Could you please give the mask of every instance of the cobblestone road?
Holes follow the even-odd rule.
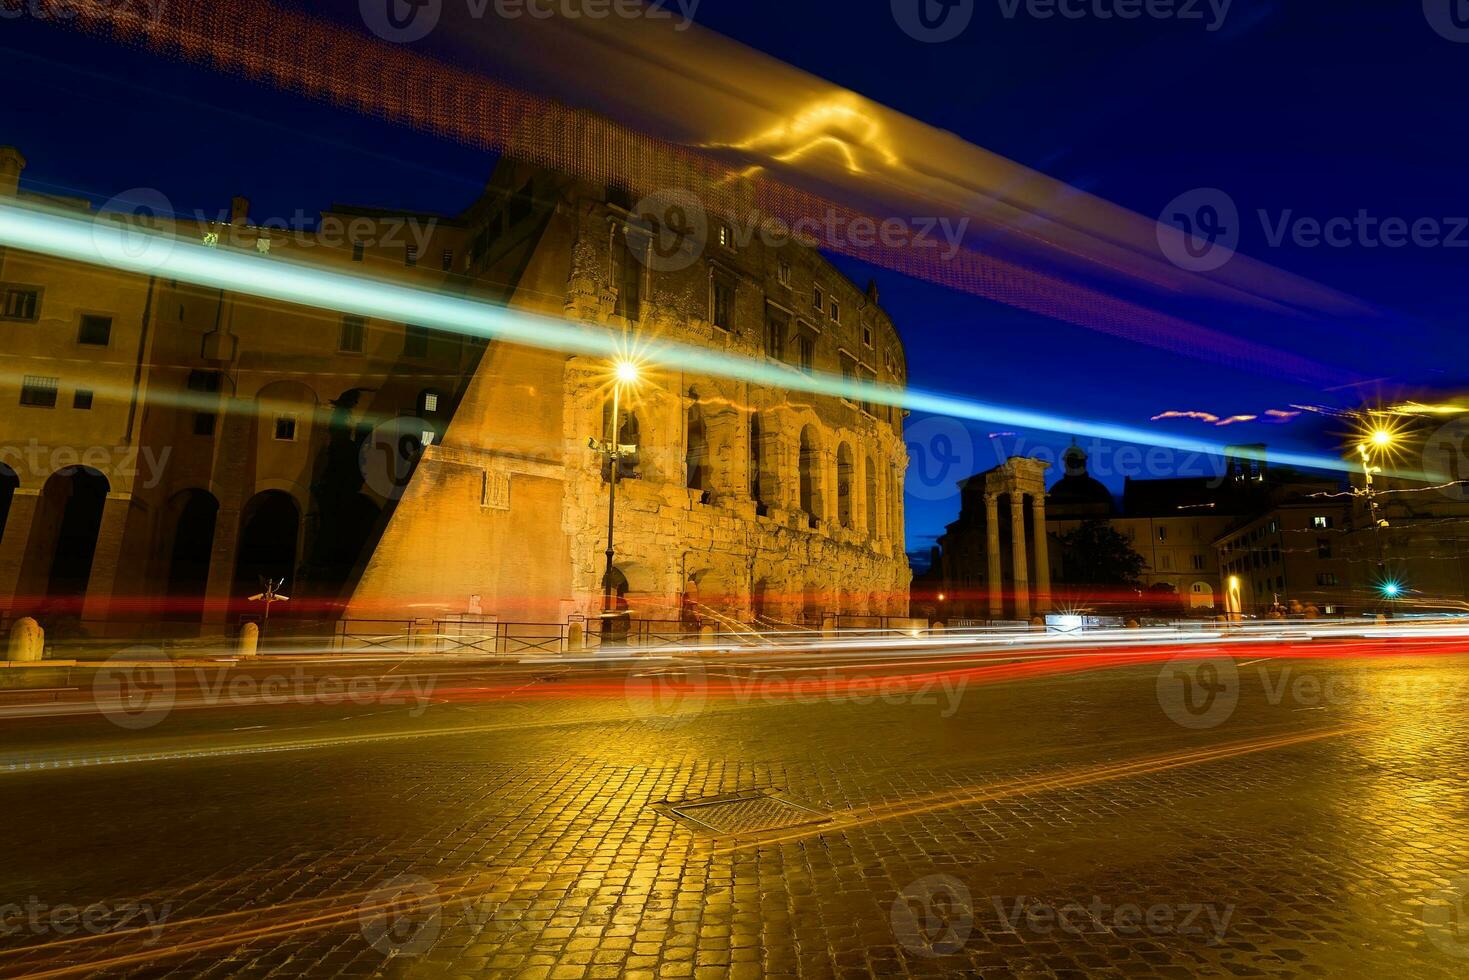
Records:
[[[1469,972],[1469,657],[1406,660],[1288,660],[1162,667],[1154,663],[987,684],[934,679],[923,689],[846,688],[836,700],[815,681],[805,697],[787,683],[806,674],[708,667],[693,688],[674,672],[600,670],[592,682],[545,673],[488,694],[455,677],[439,685],[432,705],[330,704],[177,710],[153,727],[129,732],[97,717],[4,722],[10,748],[0,780],[8,844],[0,858],[0,970],[4,975],[538,977],[1192,976],[1463,976]],[[741,800],[678,812],[677,804],[727,795]]]

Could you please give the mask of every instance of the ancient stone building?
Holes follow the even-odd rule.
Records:
[[[910,574],[904,550],[902,491],[906,462],[900,409],[681,370],[649,362],[618,420],[618,442],[637,445],[637,455],[621,463],[614,586],[637,618],[684,619],[692,608],[705,618],[790,623],[837,613],[861,616],[906,615]],[[428,448],[357,588],[351,615],[376,607],[406,584],[441,616],[473,607],[541,620],[597,613],[603,581],[609,467],[588,441],[611,437],[611,365],[604,360],[492,345],[442,440]],[[509,204],[473,212],[464,220],[469,239],[525,243],[510,305],[625,331],[634,355],[642,338],[666,338],[732,352],[788,372],[825,372],[899,388],[906,378],[902,345],[873,288],[858,289],[810,248],[745,239],[714,215],[685,263],[658,259],[652,222],[621,196],[532,168],[504,164],[485,199]],[[505,279],[504,258],[492,248],[468,257],[476,274]],[[497,447],[484,433],[504,417],[516,418],[517,441]],[[514,541],[542,541],[546,553],[526,553]]]
[[[177,619],[187,624],[229,623],[247,615],[261,576],[285,579],[295,617],[393,621],[448,618],[553,623],[598,610],[606,532],[607,469],[587,440],[609,436],[608,364],[552,349],[486,340],[318,306],[310,308],[12,250],[0,254],[0,360],[0,454],[0,610],[103,621]],[[261,265],[294,262],[622,330],[634,351],[644,337],[681,339],[791,373],[825,372],[898,388],[906,381],[902,346],[872,287],[857,289],[810,248],[767,244],[709,216],[707,240],[677,269],[655,258],[648,223],[615,191],[585,186],[560,175],[502,162],[481,199],[455,217],[337,207],[310,233],[250,217],[243,199],[220,215],[162,222],[178,241],[236,252]],[[648,364],[619,421],[621,441],[638,445],[620,473],[615,586],[637,617],[674,620],[697,608],[706,617],[785,622],[829,613],[906,615],[909,572],[903,547],[902,475],[906,465],[900,409]],[[84,204],[19,189],[23,157],[0,150],[0,199],[103,221]]]

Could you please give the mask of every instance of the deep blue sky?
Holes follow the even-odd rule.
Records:
[[[1152,217],[1180,192],[1207,185],[1225,189],[1247,214],[1241,251],[1358,296],[1391,311],[1381,331],[1345,326],[1294,336],[1242,321],[1230,328],[1384,382],[1330,393],[1143,347],[854,264],[843,264],[859,282],[875,274],[907,344],[913,383],[983,399],[1235,442],[1327,450],[1329,433],[1301,422],[1209,428],[1195,421],[1148,422],[1166,408],[1252,415],[1301,401],[1345,406],[1420,386],[1443,388],[1461,381],[1469,248],[1269,247],[1253,214],[1258,209],[1327,218],[1366,210],[1377,217],[1446,219],[1468,215],[1469,136],[1463,122],[1463,79],[1469,76],[1469,43],[1451,43],[1431,30],[1420,3],[1365,0],[1320,4],[1235,0],[1223,29],[1210,33],[1199,22],[1005,19],[999,0],[977,0],[973,22],[957,40],[921,45],[896,28],[888,0],[792,3],[788,0],[702,0],[698,22],[1044,173]],[[243,81],[164,61],[23,18],[0,21],[0,143],[18,144],[30,159],[29,186],[104,199],[127,187],[157,186],[182,210],[223,208],[236,192],[251,196],[257,214],[315,213],[335,200],[452,212],[475,197],[492,161],[481,153]],[[957,497],[937,489],[933,471],[909,503],[909,546],[920,551],[957,509]],[[959,455],[981,470],[998,461],[990,427],[975,425]],[[1004,449],[1065,446],[1067,434],[1023,432],[1000,441]],[[1116,489],[1122,482],[1115,464],[1099,474]],[[1167,466],[1133,475],[1171,476]]]

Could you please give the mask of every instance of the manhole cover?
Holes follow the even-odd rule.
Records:
[[[774,796],[766,791],[752,791],[678,803],[662,803],[655,807],[660,812],[705,835],[718,836],[732,836],[761,833],[827,822],[829,818],[814,810]]]

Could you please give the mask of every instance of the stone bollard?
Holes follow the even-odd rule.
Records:
[[[585,648],[584,626],[582,622],[574,621],[569,624],[567,639],[567,651],[573,653],[584,652]]]
[[[242,627],[239,639],[238,653],[240,657],[253,657],[257,655],[257,651],[259,639],[259,626],[252,622],[245,622]]]
[[[11,632],[7,658],[8,662],[37,662],[43,660],[44,648],[44,631],[34,618],[24,617],[14,622]]]

